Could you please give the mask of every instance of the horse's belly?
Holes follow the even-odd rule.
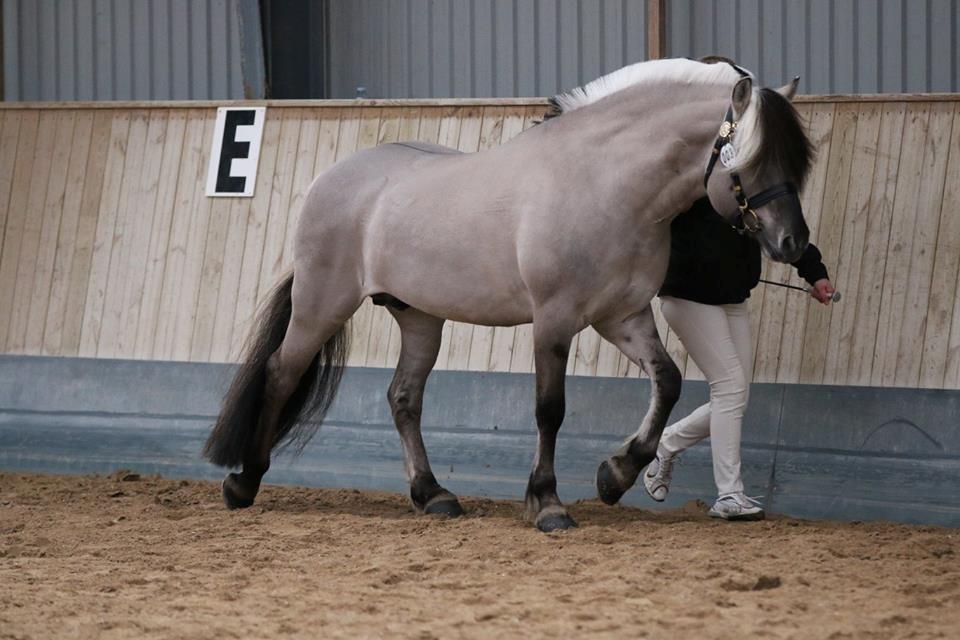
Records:
[[[440,221],[435,214],[430,222],[424,222],[425,216],[398,212],[391,216],[377,216],[379,224],[368,227],[365,245],[365,287],[369,293],[388,293],[414,307],[436,316],[458,321],[489,325],[511,325],[532,321],[532,312],[529,298],[517,267],[514,240],[504,227],[489,220],[459,221],[448,219]]]

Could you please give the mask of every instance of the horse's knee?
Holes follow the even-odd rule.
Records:
[[[395,382],[388,387],[387,396],[388,403],[391,409],[391,414],[397,422],[405,422],[413,420],[419,420],[421,412],[420,405],[408,385]]]

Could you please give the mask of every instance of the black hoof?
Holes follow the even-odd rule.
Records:
[[[424,514],[431,515],[443,515],[452,518],[460,517],[464,514],[464,510],[456,498],[452,499],[441,500],[428,504],[424,509]]]
[[[621,487],[608,461],[604,460],[601,464],[598,469],[596,477],[596,483],[599,499],[607,505],[614,505],[621,499],[627,489]]]
[[[255,495],[248,497],[240,492],[238,480],[238,474],[230,473],[223,481],[221,487],[222,496],[225,504],[230,510],[245,508],[252,506],[255,499]]]
[[[553,531],[570,529],[579,526],[574,519],[565,513],[551,514],[545,515],[537,520],[536,525],[540,531],[549,533]]]

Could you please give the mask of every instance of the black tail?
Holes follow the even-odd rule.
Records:
[[[256,432],[263,402],[268,358],[281,346],[291,315],[291,296],[293,275],[289,275],[276,287],[259,316],[245,348],[242,363],[223,401],[219,417],[204,447],[203,455],[217,466],[232,467],[240,466],[257,445]],[[273,446],[296,443],[301,449],[314,434],[333,401],[340,382],[349,350],[349,326],[343,325],[321,348],[283,408],[277,422]]]

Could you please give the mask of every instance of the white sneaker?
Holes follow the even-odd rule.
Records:
[[[657,455],[653,461],[649,464],[643,474],[643,481],[647,492],[652,499],[659,502],[663,502],[666,498],[669,491],[673,466],[679,457],[672,455],[663,455],[658,451]]]
[[[765,518],[765,513],[757,500],[749,497],[742,493],[736,493],[722,496],[718,499],[708,513],[709,517],[720,518],[727,520],[761,520]]]

